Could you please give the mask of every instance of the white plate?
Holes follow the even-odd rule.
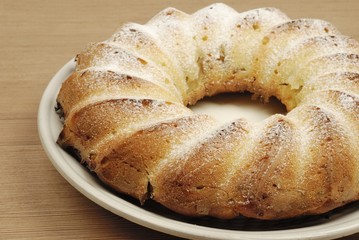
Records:
[[[113,192],[107,188],[92,174],[76,160],[66,153],[55,143],[62,126],[54,108],[57,94],[62,83],[74,69],[74,63],[72,59],[58,71],[47,87],[40,102],[38,117],[38,125],[39,133],[44,149],[53,164],[66,180],[87,197],[101,206],[118,215],[136,223],[155,230],[180,237],[200,239],[276,239],[332,239],[352,234],[359,231],[359,203],[354,203],[324,215],[279,221],[262,221],[243,218],[227,221],[209,218],[187,218],[171,212],[156,203],[150,201],[142,207],[133,199]],[[229,109],[233,111],[232,105]],[[262,119],[263,116],[256,116]]]

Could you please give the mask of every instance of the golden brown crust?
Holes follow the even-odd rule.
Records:
[[[359,199],[359,118],[359,45],[356,40],[341,35],[333,25],[325,21],[310,19],[291,20],[277,9],[266,8],[240,13],[223,4],[215,4],[189,15],[173,8],[165,9],[144,25],[129,23],[120,28],[111,38],[103,42],[88,45],[76,58],[77,64],[75,72],[64,82],[57,98],[58,104],[64,115],[64,127],[57,142],[64,148],[74,149],[79,159],[98,175],[103,182],[116,190],[137,198],[143,203],[150,198],[179,213],[190,216],[210,216],[228,219],[241,215],[261,219],[278,219],[310,214],[319,214]],[[259,123],[249,123],[242,119],[223,124],[209,116],[195,114],[185,106],[193,103],[204,97],[228,91],[249,91],[267,101],[271,96],[278,97],[290,112],[286,116],[276,114]]]
[[[97,166],[96,171],[100,178],[108,184],[118,190],[131,195],[139,199],[143,202],[157,189],[157,184],[155,179],[162,175],[156,169],[161,162],[166,161],[166,159],[174,148],[179,149],[189,137],[195,137],[206,132],[210,128],[214,125],[214,121],[207,116],[203,115],[193,115],[166,121],[164,121],[142,129],[136,132],[122,141],[118,142],[112,149],[112,151],[102,158]]]
[[[148,81],[139,78],[124,74],[120,74],[112,71],[105,71],[90,69],[82,71],[76,71],[63,83],[62,88],[57,98],[57,102],[61,105],[65,118],[70,111],[75,111],[73,108],[81,109],[82,107],[95,101],[101,101],[115,99],[128,99],[132,98],[139,99],[145,94],[149,99],[154,99],[158,100],[176,102],[177,100],[176,96],[168,90]]]
[[[302,184],[305,195],[304,201],[308,212],[313,213],[320,213],[328,211],[348,201],[348,199],[355,199],[358,197],[357,176],[357,168],[358,164],[356,151],[350,143],[354,140],[340,122],[339,118],[328,111],[317,106],[309,105],[305,105],[296,109],[294,113],[297,123],[300,122],[303,130],[302,136],[305,136],[301,143],[302,147],[309,150],[302,152],[300,158],[303,163],[301,167],[303,172],[300,180]]]
[[[64,127],[57,142],[65,148],[70,146],[78,150],[81,154],[82,161],[86,161],[91,168],[95,169],[99,158],[111,150],[112,144],[122,140],[138,129],[157,122],[188,115],[191,113],[190,110],[181,105],[171,103],[145,99],[112,99],[87,105],[71,115],[71,118],[65,119]]]
[[[248,130],[246,124],[243,120],[239,120],[208,133],[209,136],[202,140],[193,143],[188,154],[184,153],[174,158],[171,163],[161,168],[155,180],[156,186],[153,193],[154,199],[171,208],[177,211],[187,215],[199,216],[204,215],[210,215],[223,218],[231,218],[237,214],[231,212],[229,205],[231,194],[227,192],[228,185],[227,180],[228,173],[232,170],[232,166],[236,160],[236,153],[239,151],[240,143],[245,140],[244,136],[246,135]]]

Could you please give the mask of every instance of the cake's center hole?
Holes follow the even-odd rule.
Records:
[[[262,103],[258,100],[252,100],[251,98],[252,94],[247,92],[243,93],[228,93],[220,94],[216,96],[212,97],[207,97],[201,100],[194,105],[190,107],[195,113],[207,114],[219,120],[219,121],[226,122],[240,118],[244,118],[250,121],[258,122],[263,120],[270,116],[278,113],[283,114],[287,113],[285,106],[277,99],[273,97],[270,99],[269,103]]]

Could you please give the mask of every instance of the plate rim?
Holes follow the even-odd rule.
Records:
[[[50,111],[54,111],[54,104],[58,92],[63,82],[75,68],[74,58],[63,65],[52,78],[43,92],[38,109],[37,122],[38,132],[42,146],[48,158],[59,173],[76,189],[93,202],[117,215],[137,224],[160,232],[179,237],[202,239],[258,239],[259,235],[262,240],[276,239],[280,240],[305,239],[331,239],[350,235],[359,232],[359,220],[353,222],[349,217],[349,225],[347,220],[339,224],[335,224],[335,228],[329,223],[321,224],[307,227],[281,230],[259,231],[229,230],[197,225],[168,218],[139,207],[110,192],[99,185],[94,185],[89,182],[67,163],[66,159],[69,160],[70,156],[58,146],[54,140],[54,131],[52,128],[51,115]],[[359,210],[357,216],[359,219]],[[320,230],[323,225],[324,229]]]

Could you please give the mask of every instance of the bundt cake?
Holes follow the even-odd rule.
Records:
[[[189,216],[208,216],[229,219],[242,215],[252,218],[265,219],[280,219],[312,214],[320,214],[359,199],[359,43],[354,39],[343,35],[331,24],[325,21],[312,19],[300,19],[292,20],[279,10],[272,8],[262,8],[240,13],[219,2],[202,9],[190,15],[173,8],[165,9],[145,24],[126,23],[108,39],[102,42],[90,44],[76,57],[76,69],[63,84],[57,98],[57,110],[64,119],[63,129],[58,139],[58,145],[76,156],[106,184],[116,190],[138,199],[142,203],[151,199],[178,213]],[[239,119],[225,124],[208,115],[195,113],[187,107],[204,97],[226,92],[238,92],[247,91],[266,102],[272,96],[277,98],[287,107],[287,115],[275,114],[260,122]]]

